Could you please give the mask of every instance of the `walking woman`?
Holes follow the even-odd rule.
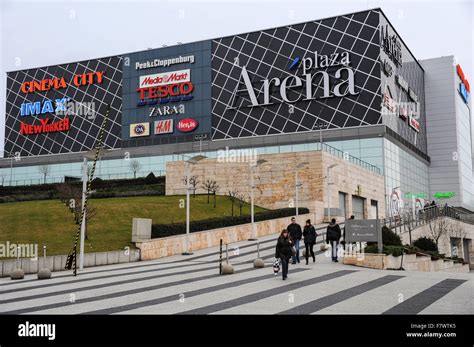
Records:
[[[309,255],[310,253],[313,259],[313,264],[315,261],[315,256],[314,252],[313,247],[316,242],[316,238],[317,236],[316,231],[314,227],[311,223],[310,219],[308,219],[305,226],[304,227],[303,234],[305,247],[305,251],[306,265],[308,265],[308,261]]]
[[[285,228],[281,233],[277,241],[275,256],[276,258],[280,258],[282,266],[282,279],[285,280],[288,276],[288,268],[289,260],[292,255],[292,248],[291,241],[288,235],[288,232]]]

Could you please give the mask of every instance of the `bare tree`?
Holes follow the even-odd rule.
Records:
[[[234,216],[234,203],[236,199],[238,192],[237,190],[229,190],[228,193],[228,195],[231,201],[231,215]]]
[[[42,165],[38,167],[38,169],[39,173],[43,175],[44,179],[44,184],[46,183],[46,179],[48,174],[50,173],[50,169],[49,165]]]
[[[211,191],[214,197],[214,208],[216,208],[216,194],[220,187],[219,186],[216,181],[212,181]]]
[[[135,159],[135,160],[130,161],[129,166],[130,170],[134,173],[134,179],[136,179],[136,173],[141,170],[141,165],[139,161]]]
[[[213,181],[208,179],[200,186],[205,190],[207,191],[207,202],[209,205],[209,198],[212,191]]]
[[[201,182],[198,180],[198,176],[192,175],[189,180],[189,184],[192,188],[193,192],[193,197],[195,197],[196,190],[198,185]]]
[[[429,224],[428,222],[429,230],[429,234],[431,238],[435,241],[437,247],[438,247],[439,241],[443,235],[444,235],[448,232],[449,222],[447,218],[438,218],[434,219],[430,219]]]

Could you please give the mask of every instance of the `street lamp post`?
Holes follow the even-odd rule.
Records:
[[[82,166],[82,178],[83,182],[82,189],[82,202],[81,211],[83,211],[83,217],[81,223],[80,246],[80,256],[79,269],[83,271],[84,255],[85,230],[86,226],[86,212],[84,209],[87,188],[88,176],[88,169],[87,158],[84,156]]]
[[[264,159],[260,159],[255,162],[251,162],[250,165],[250,176],[251,198],[251,229],[252,229],[251,233],[251,237],[248,241],[255,241],[257,240],[256,235],[256,231],[254,219],[254,175],[253,177],[254,172],[253,172],[256,167],[261,165],[267,162],[268,161]]]
[[[309,164],[309,162],[303,162],[301,163],[296,165],[295,170],[295,198],[296,216],[300,215],[299,214],[299,188],[301,185],[298,181],[298,169],[299,169]]]
[[[185,252],[182,253],[182,255],[191,255],[194,253],[190,252],[189,245],[190,223],[190,192],[191,188],[190,183],[190,164],[195,164],[201,160],[207,158],[206,156],[202,155],[198,155],[188,159],[185,163],[186,167],[186,227],[185,248]]]
[[[79,267],[80,270],[83,270],[84,260],[84,251],[86,224],[87,212],[84,206],[86,198],[87,190],[87,186],[89,179],[93,180],[93,177],[89,177],[88,168],[88,159],[94,160],[96,153],[96,149],[91,149],[85,153],[83,158],[83,162],[81,166],[82,172],[82,179],[83,183],[82,188],[82,196],[81,211],[83,211],[83,215],[81,223],[80,242]],[[110,149],[101,148],[99,151],[99,156],[109,153]]]
[[[335,163],[337,164],[333,164],[329,166],[328,165],[327,172],[327,187],[328,205],[328,221],[331,222],[330,203],[331,200],[329,187],[330,173],[330,169],[340,164]]]

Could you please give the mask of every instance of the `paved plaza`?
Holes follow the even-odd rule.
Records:
[[[302,258],[300,264],[290,265],[289,279],[282,282],[281,275],[275,276],[272,269],[276,235],[260,238],[260,256],[266,261],[266,268],[253,269],[253,261],[256,257],[256,243],[249,241],[240,242],[229,246],[229,261],[234,267],[236,273],[229,275],[219,275],[219,248],[214,248],[198,251],[188,256],[174,256],[157,260],[88,268],[73,277],[71,271],[54,272],[50,280],[37,280],[35,275],[27,275],[24,280],[14,281],[8,278],[0,278],[0,314],[7,314],[333,314],[474,314],[474,273],[387,271],[369,269],[334,263],[316,244],[317,256],[316,263],[305,264]]]

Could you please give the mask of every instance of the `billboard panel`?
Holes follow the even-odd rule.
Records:
[[[339,128],[381,124],[380,61],[379,13],[375,11],[366,11],[348,15],[212,40],[212,136],[213,140],[311,131],[321,128]]]
[[[194,43],[162,48],[135,53],[124,56],[123,65],[124,77],[123,100],[123,122],[122,131],[123,147],[130,147],[188,142],[193,141],[200,136],[210,138],[211,126],[211,69],[210,65],[211,47],[210,40]],[[131,131],[130,124],[143,123],[152,123],[153,128],[148,134],[135,138]]]
[[[10,153],[17,153],[21,156],[31,156],[78,152],[90,150],[95,146],[107,105],[111,105],[108,122],[105,129],[104,148],[121,148],[121,132],[122,80],[121,57],[115,56],[79,62],[12,72],[7,73],[7,82],[5,144],[6,157]]]

